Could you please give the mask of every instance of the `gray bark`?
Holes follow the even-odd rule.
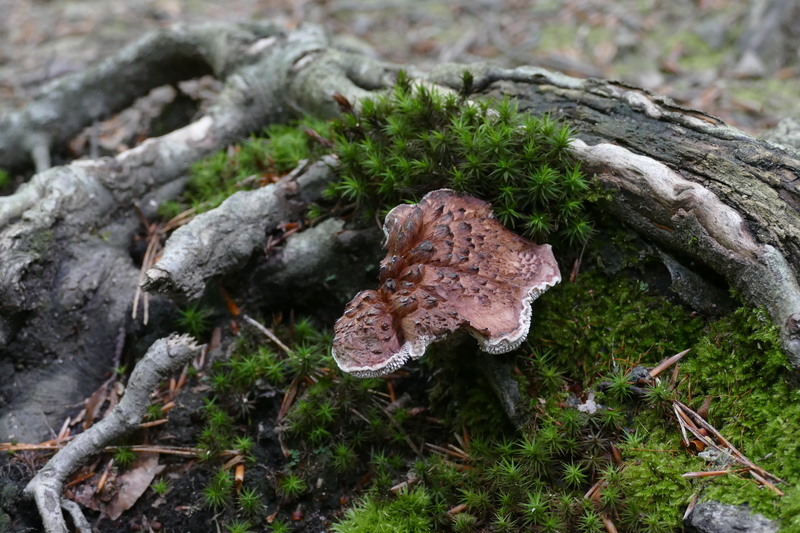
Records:
[[[265,126],[307,112],[329,117],[339,109],[330,96],[335,91],[354,101],[368,93],[364,88],[387,74],[380,67],[359,71],[368,65],[361,58],[329,48],[328,37],[317,27],[309,26],[288,34],[273,35],[261,40],[254,34],[248,48],[256,58],[227,74],[224,91],[208,113],[191,124],[162,137],[152,139],[113,158],[76,162],[39,173],[12,195],[0,198],[0,364],[9,377],[4,386],[5,405],[0,406],[0,440],[37,441],[47,437],[52,428],[60,425],[68,406],[79,402],[98,386],[110,368],[130,322],[128,318],[139,272],[130,255],[131,239],[139,223],[131,207],[136,203],[149,213],[162,201],[176,194],[174,183],[181,180],[192,163]],[[242,29],[234,25],[194,28],[173,30],[182,37],[171,40],[184,43],[196,31],[195,39],[205,43],[207,57],[227,57],[228,41],[240,39]],[[113,83],[100,74],[116,73],[113,64],[128,65],[130,52],[125,51],[99,68],[60,83],[66,93],[81,85],[89,93],[92,83]],[[81,108],[61,100],[62,106],[33,102],[30,109],[5,119],[32,129],[47,128],[49,123],[34,120],[43,110],[65,116]],[[13,143],[0,155],[0,166],[11,166],[17,162]],[[163,38],[145,38],[142,45],[132,47],[141,53],[154,43],[163,42]],[[215,71],[227,70],[219,64]],[[151,87],[143,83],[143,93]]]
[[[712,501],[700,502],[684,521],[687,531],[698,533],[725,533],[738,532],[761,533],[775,533],[780,528],[777,524],[760,514],[754,513],[746,506],[726,505]]]

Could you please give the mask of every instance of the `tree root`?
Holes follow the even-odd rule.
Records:
[[[136,429],[146,414],[150,403],[150,395],[162,379],[179,370],[203,349],[190,336],[173,334],[154,343],[133,370],[125,393],[118,404],[107,417],[74,438],[52,458],[27,485],[24,492],[34,498],[48,533],[66,533],[67,529],[62,512],[62,507],[69,511],[76,525],[82,532],[91,530],[77,505],[62,499],[61,492],[68,477],[92,455],[101,451],[106,445]]]
[[[49,150],[54,147],[61,147],[92,122],[106,118],[131,105],[135,99],[156,87],[207,74],[223,79],[243,65],[256,59],[256,55],[247,53],[248,48],[259,39],[283,35],[283,31],[271,24],[245,26],[230,24],[211,23],[195,26],[180,26],[152,33],[95,67],[80,73],[59,79],[48,85],[34,101],[21,111],[0,118],[0,167],[15,168],[26,164],[32,156],[35,160],[37,173],[49,167]]]
[[[128,328],[130,308],[138,279],[138,269],[129,255],[132,239],[140,223],[131,206],[136,202],[149,217],[161,202],[179,193],[181,180],[192,163],[273,122],[284,122],[299,112],[330,116],[339,111],[331,94],[339,93],[354,102],[369,92],[365,88],[388,78],[389,67],[332,48],[322,29],[312,26],[255,40],[259,36],[237,26],[202,26],[195,29],[178,29],[148,37],[110,60],[105,66],[60,82],[51,92],[90,90],[88,83],[119,83],[118,72],[158,43],[170,42],[181,50],[171,52],[173,60],[189,54],[206,57],[214,72],[225,73],[224,90],[205,116],[186,126],[110,158],[82,161],[40,172],[10,196],[0,198],[0,354],[19,366],[30,366],[33,370],[16,374],[8,394],[14,401],[0,410],[0,440],[39,441],[63,415],[56,406],[73,404],[98,386]],[[32,103],[30,108],[7,120],[17,123],[27,116],[55,114],[70,122],[70,112],[84,113],[82,106],[68,105],[69,99],[50,96],[61,104]],[[0,166],[13,167],[19,146],[9,141],[0,152]],[[50,128],[52,122],[32,123],[27,121],[32,130]],[[143,60],[147,66],[135,70],[144,76],[157,64]],[[80,127],[93,118],[82,115]],[[311,192],[297,191],[298,200]],[[54,361],[66,362],[63,366],[47,365]],[[137,85],[144,92],[150,87]]]
[[[716,270],[725,276],[727,282],[755,305],[765,307],[781,330],[782,345],[796,366],[800,366],[800,288],[785,257],[772,245],[758,242],[739,212],[722,202],[720,198],[708,189],[686,179],[662,163],[615,145],[601,144],[590,146],[577,139],[572,146],[573,153],[586,164],[587,169],[596,171],[601,180],[617,189],[620,201],[629,204],[631,209],[618,212],[621,218],[653,240],[708,264],[717,265]],[[645,203],[649,206],[644,212],[636,207]]]
[[[246,262],[255,250],[263,247],[265,235],[274,230],[282,222],[296,220],[310,203],[319,199],[325,186],[336,176],[332,168],[336,163],[335,158],[328,156],[310,165],[301,164],[297,169],[274,184],[250,191],[239,191],[228,198],[217,208],[197,216],[192,221],[175,231],[169,239],[160,259],[146,274],[144,290],[165,293],[173,297],[192,300],[200,297],[204,292],[207,280],[214,276],[227,273]]]

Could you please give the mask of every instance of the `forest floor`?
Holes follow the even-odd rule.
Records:
[[[397,0],[362,2],[347,0],[309,1],[237,0],[229,2],[154,0],[136,2],[0,0],[0,112],[24,106],[51,80],[93,65],[150,31],[176,24],[267,19],[292,27],[307,21],[321,24],[333,33],[367,44],[378,58],[422,67],[448,61],[461,62],[491,61],[505,66],[536,65],[577,76],[617,79],[673,98],[677,103],[716,115],[732,125],[755,135],[775,126],[800,100],[797,36],[776,23],[769,46],[753,41],[748,29],[752,15],[747,4],[733,0],[706,0],[666,2],[626,0],[501,0],[455,1]],[[159,530],[178,531],[210,531],[216,515],[196,502],[207,498],[212,476],[195,462],[178,458],[165,461],[172,483],[166,496],[149,490],[140,501],[128,502],[134,510],[115,521],[91,515],[101,531]],[[299,500],[287,490],[268,519],[295,523],[294,531],[320,531],[330,525],[367,480],[359,470],[345,469],[338,479],[318,478],[317,489]],[[158,434],[160,442],[192,446],[198,426],[202,425],[203,399],[211,389],[205,381],[189,376],[182,399]],[[254,415],[250,426],[259,428],[256,464],[250,471],[271,471],[287,460],[279,454],[284,443],[270,424],[281,417],[279,388],[268,386],[258,389],[256,400],[271,407]],[[15,462],[2,462],[3,477],[20,480],[30,476],[40,460],[29,454],[19,454]],[[405,397],[408,412],[427,410],[427,392],[407,379]],[[152,474],[148,457],[140,457],[130,470],[144,476]],[[19,508],[18,524],[35,524],[35,510]],[[419,425],[446,439],[436,422],[419,415]],[[76,490],[74,496],[84,504],[104,508],[93,494],[82,495]],[[287,328],[285,342],[296,341],[297,331]],[[265,480],[266,485],[281,485],[287,478]],[[349,487],[352,491],[322,490],[318,487]],[[100,403],[115,393],[108,388]],[[337,379],[325,374],[319,382]]]

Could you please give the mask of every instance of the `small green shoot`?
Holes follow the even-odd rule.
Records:
[[[238,496],[238,501],[239,507],[244,514],[251,517],[256,515],[256,514],[262,507],[261,497],[255,489],[249,488],[243,488]]]
[[[166,494],[169,490],[169,483],[164,479],[162,478],[152,483],[150,487],[153,492],[158,496],[162,496]]]
[[[225,526],[227,533],[253,533],[254,531],[250,522],[245,520],[239,520],[237,519]]]
[[[588,477],[583,466],[572,463],[563,465],[563,470],[562,479],[567,486],[576,489],[582,487],[587,482]]]
[[[153,403],[148,406],[147,411],[144,418],[148,421],[152,421],[161,419],[164,415],[161,404]]]
[[[344,443],[339,443],[334,446],[331,459],[334,470],[340,473],[348,472],[354,468],[358,461],[358,457],[352,448]]]
[[[131,465],[136,458],[136,455],[129,446],[120,446],[115,450],[113,457],[115,464],[124,469]]]
[[[308,487],[305,481],[295,474],[289,473],[278,479],[278,491],[286,500],[291,500],[296,498],[307,491]]]
[[[233,477],[231,473],[224,469],[219,469],[210,480],[208,484],[203,490],[204,501],[207,507],[215,510],[219,510],[226,506],[230,503],[232,497],[233,483]]]
[[[286,522],[280,519],[275,519],[270,526],[269,532],[274,533],[289,533],[291,530],[291,526]]]
[[[233,441],[233,445],[234,449],[238,450],[239,454],[251,459],[252,449],[255,443],[252,437],[248,436],[236,436]]]
[[[199,307],[197,304],[193,304],[180,311],[180,315],[178,319],[179,326],[185,331],[197,339],[202,339],[209,327],[209,320],[212,312],[208,309]]]

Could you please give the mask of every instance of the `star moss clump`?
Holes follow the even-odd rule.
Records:
[[[226,358],[216,359],[205,372],[210,396],[199,411],[206,423],[196,438],[204,471],[203,507],[226,524],[264,524],[279,497],[281,510],[272,525],[292,522],[292,510],[298,505],[330,517],[332,532],[351,533],[379,531],[506,532],[533,531],[604,531],[603,520],[610,520],[620,533],[681,531],[684,511],[693,498],[746,505],[792,531],[800,531],[800,445],[795,428],[800,415],[800,393],[793,386],[787,360],[780,348],[779,331],[761,309],[742,308],[712,322],[673,304],[631,275],[609,277],[595,269],[557,287],[537,307],[537,325],[523,348],[507,358],[521,394],[520,411],[528,411],[525,425],[514,427],[491,384],[482,356],[473,355],[468,342],[436,345],[424,359],[387,379],[359,379],[337,371],[331,356],[332,335],[309,318],[282,325],[276,318],[274,331],[287,348],[265,345],[259,333],[245,329]],[[685,446],[672,406],[675,399],[696,410],[710,397],[708,422],[753,462],[782,479],[780,496],[735,467],[726,475],[685,479],[684,473],[721,469]],[[670,369],[659,381],[645,386],[630,374],[638,366],[650,368],[665,358],[689,348],[674,379]],[[247,476],[240,491],[224,465],[232,451],[270,473],[264,476]],[[324,500],[318,494],[341,494],[341,487],[355,487],[353,505],[343,513],[338,498]],[[599,408],[578,410],[592,400]]]
[[[538,242],[564,242],[581,245],[593,231],[586,212],[586,203],[597,198],[597,194],[567,150],[573,132],[570,127],[547,116],[537,117],[519,111],[515,103],[507,97],[493,106],[490,102],[468,100],[472,84],[471,74],[465,72],[461,92],[444,94],[421,85],[413,85],[406,75],[400,72],[393,90],[384,96],[363,100],[360,109],[347,113],[332,126],[341,167],[341,179],[328,190],[328,196],[353,202],[368,215],[387,210],[405,201],[414,201],[432,189],[449,188],[490,201],[498,219],[508,227]]]

